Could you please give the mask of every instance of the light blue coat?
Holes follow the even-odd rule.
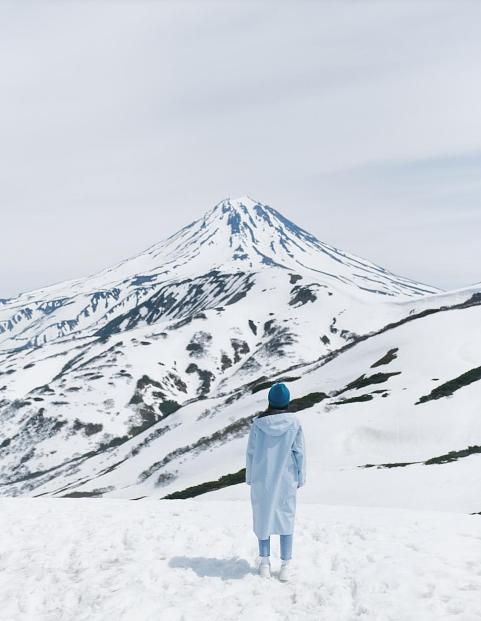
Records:
[[[250,492],[253,515],[253,529],[258,539],[266,539],[272,534],[293,534],[296,506],[296,489],[305,484],[305,447],[303,431],[297,416],[289,412],[280,412],[253,419],[249,434],[246,453],[246,483],[251,486]]]

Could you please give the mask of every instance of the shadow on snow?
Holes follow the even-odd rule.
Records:
[[[224,559],[205,557],[198,557],[177,556],[170,558],[169,566],[173,568],[187,569],[191,569],[200,577],[217,577],[225,580],[232,579],[240,579],[244,577],[248,574],[255,574],[257,573],[251,565],[245,560],[237,558]]]

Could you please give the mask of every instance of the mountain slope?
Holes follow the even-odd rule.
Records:
[[[433,377],[447,382],[475,368],[479,343],[472,336],[479,307],[479,287],[446,294],[398,277],[376,266],[323,244],[269,207],[247,199],[223,201],[202,218],[138,256],[92,277],[23,295],[2,305],[2,313],[19,318],[4,329],[0,355],[0,494],[108,495],[125,497],[164,496],[213,481],[242,470],[245,436],[252,416],[265,405],[265,390],[276,377],[288,380],[303,422],[310,428],[311,453],[322,455],[321,461],[312,460],[316,472],[329,471],[345,491],[343,502],[356,493],[357,477],[367,482],[383,476],[387,490],[401,468],[363,466],[398,462],[424,461],[478,442],[479,428],[473,421],[472,395],[477,396],[478,383],[456,392],[453,401],[469,393],[460,421],[452,420],[450,400],[442,398],[414,405],[434,388]],[[478,511],[475,495],[464,486],[457,503],[446,496],[445,508]],[[328,489],[313,485],[312,499],[329,498]],[[395,435],[401,410],[406,414],[399,442]],[[417,464],[403,468],[409,482],[415,469],[430,470]],[[419,428],[419,411],[431,412],[425,425]],[[463,354],[451,361],[453,351],[461,343]],[[215,494],[237,494],[236,487]],[[411,478],[424,486],[422,474]],[[358,378],[376,376],[372,384]],[[407,493],[397,500],[409,505]]]
[[[446,305],[447,296],[443,296],[443,304],[407,317],[323,357],[319,361],[287,370],[280,377],[288,377],[295,408],[305,429],[309,459],[309,480],[304,493],[305,501],[414,507],[479,512],[479,468],[481,457],[481,425],[477,415],[481,389],[481,373],[477,373],[481,343],[477,326],[481,318],[480,300],[476,292],[462,304]],[[264,407],[269,383],[254,381],[192,401],[126,442],[43,474],[6,485],[8,493],[43,493],[61,495],[108,495],[129,497],[150,496],[162,497],[199,485],[202,492],[208,491],[208,483],[238,472],[244,467],[246,434],[252,417]],[[231,499],[246,498],[249,489],[244,485],[235,485],[206,496]]]

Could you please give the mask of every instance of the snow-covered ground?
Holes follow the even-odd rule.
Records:
[[[273,621],[352,621],[356,619],[372,621],[479,621],[481,617],[481,516],[378,508],[298,504],[291,582],[286,584],[278,582],[278,538],[274,536],[272,546],[274,577],[265,581],[256,574],[257,544],[251,529],[250,504],[244,501],[156,500],[131,501],[102,499],[54,499],[4,498],[0,500],[1,561],[0,566],[0,618],[4,621],[191,621],[200,620]]]

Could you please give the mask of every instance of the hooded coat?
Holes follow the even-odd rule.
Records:
[[[249,433],[246,454],[246,483],[251,487],[250,492],[253,515],[253,529],[258,539],[266,539],[272,534],[293,535],[296,506],[296,489],[305,484],[305,447],[303,431],[297,416],[291,412],[279,412],[254,418]]]

